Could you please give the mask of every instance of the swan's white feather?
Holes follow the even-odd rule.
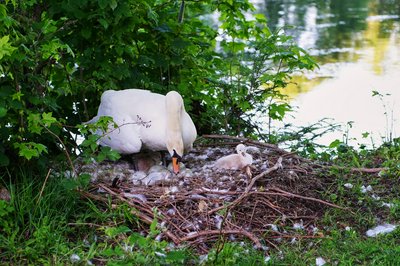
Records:
[[[144,149],[156,151],[167,150],[167,140],[168,128],[173,127],[178,128],[182,131],[172,133],[173,140],[177,142],[183,142],[184,149],[190,149],[197,135],[196,129],[190,117],[184,109],[182,97],[176,92],[170,92],[166,96],[139,89],[127,89],[118,91],[111,90],[105,91],[102,95],[100,104],[97,116],[90,121],[95,121],[102,116],[111,116],[119,128],[115,129],[110,127],[108,133],[99,140],[100,144],[111,147],[121,153],[126,154],[137,153]],[[169,109],[179,109],[179,117],[168,120]],[[168,106],[166,102],[168,97],[173,99]],[[183,151],[177,149],[177,152],[183,153]],[[167,121],[175,125],[168,125]],[[183,155],[178,153],[181,157]]]

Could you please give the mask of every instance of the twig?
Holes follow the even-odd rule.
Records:
[[[381,171],[389,169],[387,168],[352,168],[349,170],[353,172],[370,173],[379,173]]]
[[[227,139],[234,140],[242,142],[249,143],[261,146],[266,147],[273,149],[282,151],[282,153],[289,153],[281,149],[275,145],[261,142],[256,141],[246,138],[242,137],[238,137],[226,135],[203,135],[201,136],[205,138],[220,139]]]
[[[215,212],[225,208],[232,208],[238,204],[241,200],[247,196],[248,196],[249,192],[257,180],[267,175],[281,167],[282,159],[282,157],[280,157],[277,161],[274,166],[261,173],[253,178],[250,183],[246,188],[244,192],[236,199],[227,206],[221,206],[213,209],[208,212],[209,215]]]
[[[200,231],[190,235],[181,238],[181,241],[187,241],[203,236],[213,235],[228,234],[244,235],[252,241],[253,241],[257,248],[261,248],[262,246],[259,240],[256,236],[249,232],[245,230],[231,230],[227,229],[229,230],[208,230]]]
[[[47,176],[46,174],[45,180],[43,184],[40,192],[39,195],[37,202],[37,204],[40,202],[42,195],[43,192],[49,176],[51,172],[52,169],[50,168],[48,171]]]
[[[71,226],[75,226],[86,225],[92,227],[105,227],[102,225],[100,225],[92,223],[68,223],[67,225]]]
[[[66,146],[59,136],[53,132],[45,126],[43,126],[45,129],[59,141],[63,147],[65,153],[68,161],[70,165],[73,175],[77,174],[76,173],[73,163],[71,159],[68,151]]]
[[[115,196],[129,205],[135,208],[139,207],[135,205],[130,201],[126,199],[117,193],[113,191],[104,185],[103,184],[99,184],[100,188],[101,187],[111,194]],[[146,215],[139,211],[134,211],[134,214],[138,216],[142,221],[149,225],[151,225],[154,219],[154,217]],[[164,230],[166,231],[162,231],[176,244],[180,244],[181,240],[171,232],[167,230]],[[146,208],[140,208],[147,212],[152,214],[153,215],[151,211]],[[147,207],[150,208],[150,206]],[[142,204],[144,203],[139,203]]]
[[[280,195],[290,197],[294,197],[303,199],[313,201],[327,205],[333,207],[341,209],[348,210],[348,208],[339,206],[335,204],[318,199],[310,197],[303,196],[295,194],[288,192],[276,187],[271,187],[273,188],[269,188],[269,190],[274,190],[279,192],[282,194],[276,193],[274,193],[264,192],[267,193],[270,195]]]

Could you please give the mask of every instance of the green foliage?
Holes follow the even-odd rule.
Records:
[[[278,90],[290,81],[290,74],[301,69],[310,69],[316,65],[305,51],[295,45],[290,37],[269,30],[264,15],[256,14],[252,20],[246,20],[244,13],[255,11],[248,1],[187,1],[183,22],[178,21],[180,1],[139,0],[117,1],[66,1],[52,0],[45,3],[35,0],[27,2],[7,1],[0,4],[0,138],[0,165],[13,168],[17,165],[29,165],[31,170],[45,170],[47,162],[68,154],[73,155],[79,149],[75,135],[80,134],[78,126],[95,115],[102,91],[109,89],[141,88],[164,94],[170,90],[177,90],[183,95],[186,107],[192,116],[200,134],[215,132],[250,135],[265,131],[253,114],[257,113],[270,119],[281,120],[290,109]],[[89,150],[86,155],[98,152],[93,138],[83,145]],[[98,160],[118,156],[107,150],[100,150]],[[220,13],[219,21],[210,24],[210,16],[215,10]]]
[[[222,249],[218,253],[215,248],[208,253],[207,258],[201,265],[260,265],[264,265],[265,258],[264,257],[263,252],[258,251],[248,244],[243,244],[241,245],[237,243],[225,243]]]
[[[67,236],[68,232],[67,221],[73,217],[75,213],[83,210],[78,197],[73,191],[67,190],[65,188],[57,177],[50,176],[46,183],[34,179],[32,175],[21,172],[18,180],[14,180],[14,184],[10,184],[6,187],[11,194],[11,202],[0,201],[0,262],[8,261],[10,264],[23,262],[27,264],[44,264],[52,257],[56,261],[69,252]],[[0,181],[3,184],[2,178]]]
[[[396,265],[400,263],[399,257],[400,251],[398,238],[399,230],[389,235],[376,238],[365,238],[354,230],[346,231],[336,228],[331,231],[329,236],[322,239],[316,243],[310,243],[304,242],[297,247],[292,245],[284,248],[285,255],[283,259],[273,256],[273,260],[272,265],[314,265],[317,257],[322,257],[327,262],[327,266],[336,264],[343,265]],[[313,247],[304,251],[304,246],[308,244]]]
[[[107,137],[107,132],[110,130],[118,130],[118,125],[113,121],[112,117],[103,116],[98,119],[95,123],[90,123],[79,125],[78,124],[78,128],[81,134],[86,137],[84,141],[80,144],[81,152],[81,156],[85,162],[89,162],[94,158],[97,162],[101,162],[107,159],[114,161],[120,159],[120,154],[109,147],[105,146],[100,147],[97,143],[100,137]]]

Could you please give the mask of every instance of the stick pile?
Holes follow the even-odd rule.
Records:
[[[205,136],[208,140],[207,144],[197,145],[184,159],[185,165],[192,170],[192,174],[187,176],[179,176],[167,183],[154,186],[133,186],[128,176],[118,175],[120,182],[116,186],[112,179],[97,181],[89,192],[82,192],[83,196],[99,201],[106,202],[111,198],[113,204],[125,203],[132,207],[132,213],[143,225],[143,230],[147,230],[155,218],[158,220],[159,238],[171,241],[177,245],[187,245],[195,248],[200,252],[207,252],[217,240],[237,241],[250,240],[256,248],[277,247],[277,243],[283,239],[318,238],[318,221],[326,208],[343,208],[321,199],[321,191],[333,181],[321,174],[324,168],[307,160],[272,145],[244,139],[225,136]],[[235,147],[239,142],[251,147],[254,163],[252,167],[254,177],[250,178],[240,171],[226,170],[215,170],[212,166],[213,162],[220,157],[234,152]]]

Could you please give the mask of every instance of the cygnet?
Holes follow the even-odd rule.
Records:
[[[132,159],[135,165],[135,170],[140,171],[147,172],[152,166],[161,164],[161,158],[160,153],[156,152],[146,151],[140,153],[134,154],[132,155]]]
[[[223,157],[217,160],[214,165],[215,168],[220,169],[242,170],[243,169],[248,166],[249,166],[253,163],[253,159],[251,155],[246,152],[247,149],[245,145],[241,144],[238,144],[236,148],[237,154],[233,154],[226,156]]]
[[[158,165],[154,165],[149,169],[148,174],[142,181],[142,184],[149,186],[156,185],[162,183],[171,181],[172,174],[169,170],[162,166]]]

